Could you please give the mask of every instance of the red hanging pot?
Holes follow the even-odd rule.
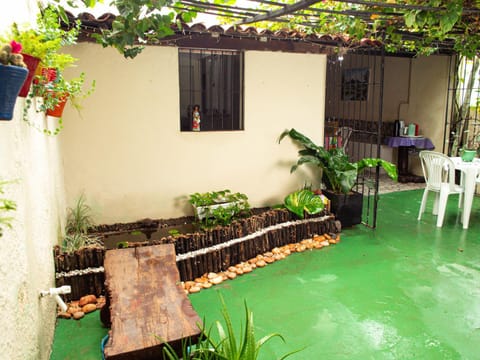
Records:
[[[18,94],[28,74],[28,70],[22,67],[10,65],[0,65],[0,120],[11,120],[13,116],[13,112]]]
[[[36,73],[37,77],[32,81],[36,84],[40,83],[45,84],[49,84],[47,83],[54,82],[57,78],[57,69],[55,68],[48,68],[42,67],[38,69],[37,69]]]
[[[22,87],[18,96],[22,97],[26,97],[28,94],[33,79],[37,68],[40,61],[40,59],[27,54],[22,54],[24,63],[27,65],[28,70],[28,74],[26,79]]]
[[[52,109],[48,109],[46,112],[46,115],[61,118],[63,114],[64,108],[68,99],[68,94],[63,94],[65,95],[58,96],[59,101],[57,105]]]

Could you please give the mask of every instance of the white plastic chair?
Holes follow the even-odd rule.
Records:
[[[447,156],[441,153],[432,151],[421,151],[419,155],[426,184],[419,212],[418,221],[424,213],[429,191],[434,191],[436,194],[433,211],[433,215],[438,215],[436,226],[442,227],[449,194],[461,194],[465,191],[463,187],[455,183],[455,167],[453,161]],[[462,196],[459,196],[458,208],[460,208],[462,203]]]

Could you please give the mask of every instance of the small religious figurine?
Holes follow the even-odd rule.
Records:
[[[201,123],[200,116],[200,110],[199,105],[194,105],[193,110],[193,114],[192,112],[193,118],[192,127],[192,131],[200,131],[200,121]]]

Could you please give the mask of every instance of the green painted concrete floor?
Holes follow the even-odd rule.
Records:
[[[221,317],[219,293],[223,296],[237,330],[244,317],[244,300],[253,311],[257,338],[276,331],[284,336],[285,343],[276,337],[262,348],[259,359],[272,360],[289,351],[300,348],[305,349],[289,358],[299,360],[334,359],[480,359],[480,199],[475,197],[469,230],[463,230],[457,214],[456,199],[450,199],[443,228],[435,228],[435,218],[431,213],[433,202],[432,194],[422,221],[416,221],[422,193],[421,189],[381,195],[378,214],[378,228],[373,231],[360,225],[342,231],[342,242],[332,247],[292,255],[281,261],[199,293],[190,296],[193,306],[208,326]],[[58,320],[51,359],[101,359],[100,343],[107,330],[101,327],[98,311],[79,321]]]

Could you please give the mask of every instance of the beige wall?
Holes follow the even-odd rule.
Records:
[[[412,60],[412,69],[410,97],[410,102],[406,110],[406,123],[414,122],[419,124],[420,134],[424,135],[429,138],[435,146],[435,151],[443,152],[443,143],[445,131],[445,111],[447,102],[449,63],[449,58],[446,56],[431,56],[429,57],[419,57]],[[418,156],[410,156],[410,170],[417,175],[421,175],[422,171],[419,162]]]
[[[68,204],[72,204],[82,191],[94,209],[97,223],[133,221],[146,217],[155,218],[176,217],[191,213],[190,205],[177,199],[191,193],[227,189],[246,193],[253,207],[281,203],[285,194],[314,179],[303,170],[291,175],[288,168],[296,161],[296,147],[287,139],[278,145],[277,138],[284,129],[294,127],[321,143],[323,136],[324,99],[326,56],[262,52],[245,52],[245,130],[228,132],[179,132],[179,119],[178,50],[172,47],[148,47],[136,60],[126,60],[112,49],[102,49],[99,45],[82,43],[73,49],[74,55],[81,59],[75,72],[86,71],[88,80],[95,79],[97,84],[95,94],[86,100],[80,116],[71,108],[66,108],[65,127],[61,136]]]
[[[62,171],[58,154],[58,138],[47,137],[21,119],[25,99],[17,98],[14,118],[10,121],[0,121],[0,179],[18,181],[7,187],[3,197],[17,201],[18,209],[13,215],[13,228],[5,230],[4,234],[0,239],[1,246],[0,259],[0,315],[2,326],[2,335],[0,339],[1,359],[41,360],[49,358],[56,316],[56,302],[51,298],[39,298],[39,292],[54,286],[54,270],[52,247],[57,243],[65,208]],[[0,34],[14,20],[21,23],[35,17],[35,1],[0,1]],[[31,112],[29,118],[38,127],[45,126],[45,117]]]

